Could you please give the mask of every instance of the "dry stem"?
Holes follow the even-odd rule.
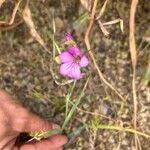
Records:
[[[92,52],[89,40],[89,35],[90,33],[94,22],[96,9],[97,4],[97,0],[95,0],[94,3],[92,10],[90,21],[89,25],[85,34],[85,40],[84,38],[86,46],[89,52],[89,54],[93,62],[96,69],[101,80],[111,89],[116,93],[121,100],[125,101],[125,100],[119,92],[105,79],[101,71],[100,70],[98,65],[96,61]]]
[[[136,9],[138,2],[138,0],[132,0],[131,4],[130,13],[129,28],[129,45],[131,58],[132,64],[133,73],[132,82],[133,99],[134,110],[133,115],[133,123],[135,130],[137,127],[137,101],[136,86],[136,72],[137,56],[136,46],[135,37],[135,17]],[[138,137],[136,133],[134,137],[136,149],[138,149]]]
[[[6,0],[0,0],[0,8],[2,5],[5,1]]]
[[[137,102],[136,87],[135,79],[136,77],[136,67],[137,59],[136,52],[137,54],[136,49],[135,34],[135,14],[138,1],[139,0],[132,0],[130,11],[130,15],[129,30],[129,44],[131,57],[132,63],[133,72],[132,85],[133,94],[134,110],[133,119],[134,123],[134,127],[136,130],[137,124]]]
[[[1,21],[0,22],[1,25],[12,25],[14,22],[16,15],[17,12],[21,1],[20,0],[16,0],[15,3],[15,7],[14,8],[10,19],[9,22]],[[0,1],[0,8],[1,6],[4,1],[4,0],[1,1],[1,0]]]

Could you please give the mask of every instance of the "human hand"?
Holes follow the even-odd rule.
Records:
[[[43,140],[39,141],[33,141],[26,143],[25,143],[20,146],[16,145],[16,141],[18,136],[23,132],[41,131],[45,131],[57,128],[58,127],[56,124],[50,123],[52,124],[49,123],[45,120],[30,112],[18,103],[7,93],[3,91],[0,91],[0,150],[63,150],[62,146],[67,142],[67,140],[66,136],[60,135],[55,135]]]

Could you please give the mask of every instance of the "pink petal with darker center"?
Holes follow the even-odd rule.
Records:
[[[87,57],[86,56],[82,56],[79,64],[81,67],[86,67],[89,63],[89,61]]]
[[[61,64],[60,69],[60,74],[64,76],[68,76],[69,72],[71,72],[72,68],[74,64],[71,62],[66,62],[68,63]]]
[[[79,65],[74,63],[72,66],[71,70],[68,75],[70,77],[77,80],[81,78],[82,76],[80,70],[80,66]]]
[[[73,62],[73,56],[68,52],[62,52],[59,56],[60,61],[63,63],[69,62]]]
[[[82,53],[78,47],[74,46],[70,47],[66,50],[72,55],[75,56],[82,56],[83,53]]]

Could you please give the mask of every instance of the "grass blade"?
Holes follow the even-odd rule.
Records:
[[[65,117],[67,117],[69,108],[69,102],[75,87],[76,83],[76,81],[74,81],[73,85],[70,90],[70,91],[67,95],[65,100],[66,104],[66,108]]]
[[[88,78],[81,92],[76,101],[74,107],[73,105],[70,111],[65,119],[65,120],[62,126],[62,130],[64,130],[69,121],[76,110],[78,105],[80,104],[81,100],[82,96],[83,97],[85,89],[86,89],[89,79],[90,78]]]

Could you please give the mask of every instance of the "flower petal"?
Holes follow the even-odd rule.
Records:
[[[80,66],[79,65],[74,63],[72,66],[71,70],[68,75],[70,77],[77,80],[81,78],[82,76],[80,70]]]
[[[71,62],[66,62],[68,63],[61,64],[60,69],[60,74],[64,76],[68,76],[69,72],[71,72],[73,65],[73,63]]]
[[[89,62],[88,58],[84,55],[83,57],[82,55],[79,65],[82,67],[86,67],[89,63]]]
[[[67,49],[67,50],[71,55],[76,56],[82,56],[82,53],[79,48],[75,46],[72,46]]]
[[[65,36],[65,39],[68,41],[73,40],[73,36],[69,33],[68,32]]]
[[[69,62],[73,62],[73,57],[69,52],[65,51],[66,52],[62,52],[59,56],[60,61],[63,63]]]

